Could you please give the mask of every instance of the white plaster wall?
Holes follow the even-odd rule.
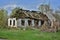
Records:
[[[38,26],[41,26],[41,21],[39,19]]]
[[[17,27],[17,23],[16,18],[9,18],[8,21],[8,26],[12,27]],[[13,26],[13,20],[15,20],[15,25]],[[11,26],[10,23],[10,19],[11,21]]]

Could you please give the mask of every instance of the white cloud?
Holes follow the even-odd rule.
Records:
[[[7,5],[6,5],[2,8],[6,9],[11,8],[12,9],[16,7],[18,5],[13,4],[9,4]]]
[[[17,7],[23,8],[24,9],[28,9],[24,6],[22,5],[11,4],[9,4],[2,7],[5,9],[9,9],[7,8],[13,9]]]
[[[16,8],[17,7],[23,8],[24,9],[28,9],[24,7],[26,6],[20,5],[13,4],[9,4],[2,7],[3,8],[8,11],[8,15],[11,13],[12,9]]]

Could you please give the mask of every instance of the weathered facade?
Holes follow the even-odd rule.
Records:
[[[56,32],[58,30],[59,24],[59,23],[53,15],[53,13],[47,4],[47,7],[46,5],[41,5],[46,7],[43,7],[43,8],[42,12],[37,11],[33,11],[18,9],[20,10],[16,11],[16,13],[9,18],[8,21],[8,26],[15,27],[22,27],[26,28],[26,27],[39,28],[43,31],[54,32]],[[42,7],[41,6],[41,8],[42,8]],[[56,25],[56,23],[57,23],[57,24]]]
[[[40,12],[34,11],[22,10],[23,13],[18,14],[20,15],[19,18],[15,18],[13,15],[13,17],[8,19],[8,26],[15,27],[27,27],[27,26],[39,28],[40,27],[45,23],[43,22],[48,20],[47,16]]]

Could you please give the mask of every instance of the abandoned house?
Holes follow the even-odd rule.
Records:
[[[16,18],[16,16],[14,17],[13,15],[11,19],[10,17],[8,20],[8,26],[15,27],[27,27],[25,26],[37,27],[37,28],[43,25],[44,21],[48,20],[47,16],[41,13],[42,12],[32,11],[26,10],[22,10],[22,13],[19,13],[19,18]],[[15,13],[15,15],[16,15],[16,14]]]
[[[43,12],[36,11],[32,11],[20,9],[18,11],[17,10],[15,14],[11,16],[8,20],[8,26],[13,27],[30,27],[34,28],[32,27],[36,28],[40,28],[40,26],[43,30],[53,29],[53,27],[56,32],[57,26],[53,26],[56,24],[56,18],[52,15],[52,11],[50,9],[48,5],[46,8],[46,5],[41,5],[41,8],[45,8],[43,10]],[[43,6],[45,7],[42,7]],[[54,23],[55,23],[55,24],[54,25]],[[44,29],[44,27],[45,27],[45,28]],[[51,31],[52,30],[50,30],[50,31]]]

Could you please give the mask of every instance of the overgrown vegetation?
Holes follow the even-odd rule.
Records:
[[[7,11],[3,9],[0,9],[0,28],[6,27],[7,25]]]
[[[23,31],[25,30],[15,29],[11,29],[7,30],[9,29],[3,29],[5,30],[0,29],[0,38],[5,38],[9,40],[60,40],[60,32],[53,33],[43,32],[40,31],[36,29],[34,30],[27,30]]]

